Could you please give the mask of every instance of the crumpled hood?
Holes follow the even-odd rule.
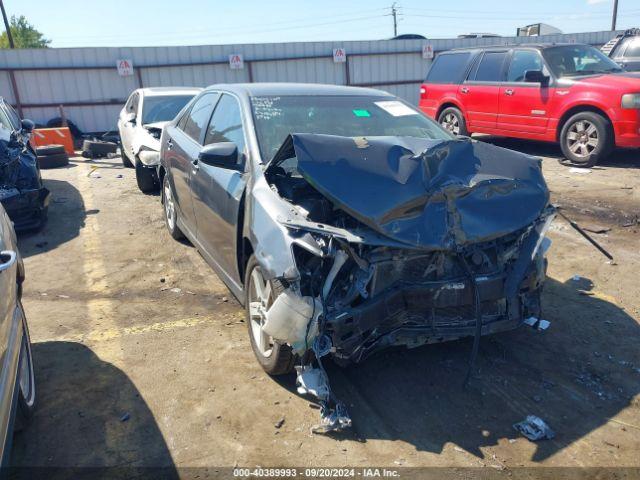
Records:
[[[153,128],[162,130],[166,124],[167,125],[170,121],[158,121],[160,122],[155,122],[144,124],[143,127],[149,129],[149,128]]]
[[[433,249],[452,249],[472,243],[491,240],[519,230],[533,223],[549,203],[549,192],[544,180],[539,159],[495,146],[466,139],[454,140],[433,140],[410,137],[376,137],[358,138],[310,134],[292,134],[270,164],[276,165],[294,150],[300,174],[336,206],[374,230],[392,239],[415,246]]]

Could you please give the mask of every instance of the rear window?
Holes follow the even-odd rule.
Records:
[[[426,83],[461,83],[471,56],[471,52],[461,52],[459,53],[454,53],[440,54],[434,61],[428,73]]]
[[[624,57],[633,57],[635,58],[640,57],[640,37],[637,37],[630,41],[627,48],[624,53]]]

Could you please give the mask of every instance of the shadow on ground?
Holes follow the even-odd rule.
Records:
[[[124,478],[147,478],[147,474],[157,478],[178,478],[169,450],[151,412],[135,386],[121,370],[99,359],[92,350],[81,344],[70,342],[45,342],[33,344],[34,363],[36,367],[37,409],[30,425],[23,431],[15,435],[11,463],[17,474],[27,479],[33,473],[47,473],[41,470],[29,470],[34,467],[66,467],[59,471],[61,478],[86,478],[111,478],[111,474],[118,472],[103,467],[118,467]],[[158,470],[133,470],[151,467]],[[101,467],[93,472],[87,467]]]
[[[97,211],[86,211],[83,199],[79,191],[70,183],[65,181],[46,179],[43,184],[51,191],[51,199],[48,214],[48,220],[44,227],[38,232],[24,233],[19,235],[19,249],[24,258],[51,250],[71,240],[79,235],[80,229],[84,227],[86,216],[97,213]]]
[[[564,157],[558,144],[546,142],[482,135],[480,136],[474,136],[474,139],[493,144],[494,145],[536,156],[550,157],[556,159],[563,159]],[[601,167],[624,168],[640,169],[640,164],[638,150],[622,149],[615,149],[609,157],[598,163],[595,168]]]
[[[551,321],[551,327],[545,332],[534,331],[528,327],[490,337],[483,337],[474,377],[468,389],[462,389],[471,348],[471,340],[426,346],[413,350],[398,350],[380,354],[361,364],[343,370],[331,364],[328,369],[334,393],[348,405],[354,422],[354,431],[337,437],[361,441],[372,439],[399,440],[413,444],[417,450],[438,453],[450,442],[479,457],[484,457],[481,448],[497,445],[499,440],[519,437],[512,426],[532,413],[548,422],[557,434],[555,440],[538,442],[532,461],[542,461],[605,424],[633,402],[633,397],[640,393],[640,359],[637,348],[640,341],[640,329],[636,321],[614,304],[590,295],[591,281],[561,283],[550,279],[545,287],[545,317]]]

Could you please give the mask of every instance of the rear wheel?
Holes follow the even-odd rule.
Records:
[[[121,152],[121,156],[122,162],[124,167],[129,168],[134,168],[134,165],[129,158],[127,154],[123,145],[121,144],[120,148]]]
[[[560,138],[561,148],[564,155],[571,163],[584,167],[589,167],[593,166],[608,155],[611,151],[613,147],[613,137],[609,123],[603,116],[593,112],[581,112],[567,119],[561,130]]]
[[[184,234],[177,225],[177,214],[176,207],[172,190],[168,177],[168,175],[165,175],[163,181],[163,187],[162,198],[164,209],[165,219],[165,223],[172,238],[179,240],[184,238]]]
[[[14,429],[18,431],[24,428],[33,415],[35,409],[36,397],[35,379],[30,337],[26,320],[21,303],[19,307],[22,313],[23,334],[22,338],[17,378],[16,381],[18,385],[18,401]]]
[[[270,375],[282,375],[293,371],[295,357],[289,345],[279,343],[261,330],[266,320],[266,312],[283,289],[279,283],[265,280],[256,258],[252,254],[248,263],[245,276],[245,302],[246,318],[252,350],[259,364]]]
[[[458,108],[452,107],[448,107],[441,112],[438,118],[440,125],[451,133],[457,136],[468,136],[468,132],[463,114]]]

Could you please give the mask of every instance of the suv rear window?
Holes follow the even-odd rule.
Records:
[[[640,35],[639,37],[634,38],[628,42],[628,46],[624,53],[624,57],[631,57],[636,58],[640,57]]]
[[[471,56],[471,52],[461,52],[459,53],[448,53],[438,55],[434,61],[428,73],[426,83],[459,83],[462,81]]]

